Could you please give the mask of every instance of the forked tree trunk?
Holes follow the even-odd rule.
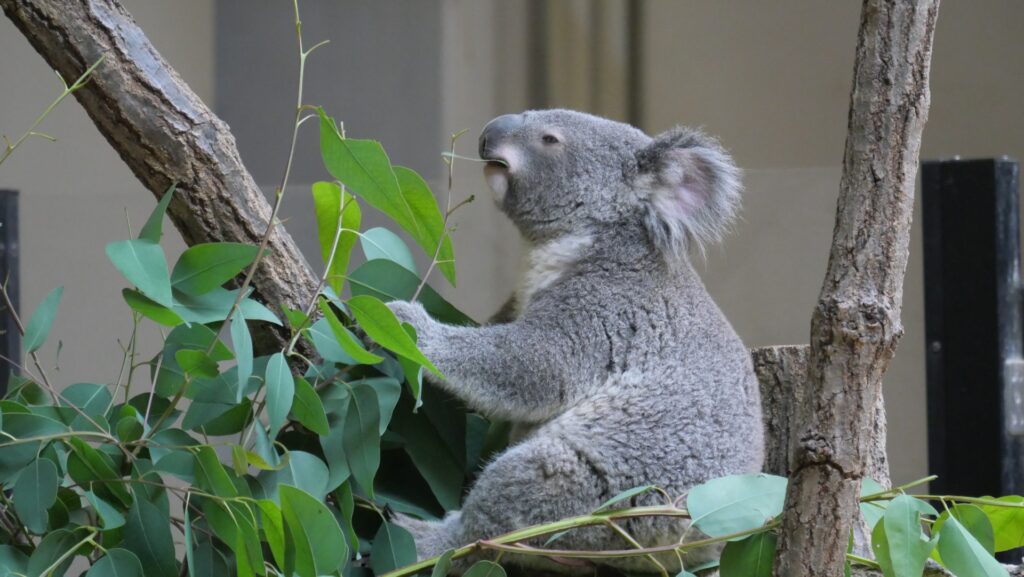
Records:
[[[865,0],[859,36],[843,175],[833,245],[824,286],[812,319],[811,346],[757,348],[753,354],[765,398],[769,448],[767,470],[792,476],[775,573],[782,576],[840,576],[848,535],[857,514],[856,499],[861,479],[866,475],[888,483],[880,380],[902,331],[899,316],[920,137],[928,107],[928,68],[938,0]],[[221,241],[258,242],[268,222],[270,206],[241,162],[232,135],[166,63],[117,0],[0,0],[0,6],[49,64],[66,78],[75,78],[102,55],[106,57],[87,87],[75,93],[92,120],[144,185],[158,197],[174,181],[180,192],[170,205],[170,217],[188,244]],[[282,227],[271,238],[272,255],[261,265],[253,284],[264,300],[295,307],[306,301],[316,284],[315,274]],[[263,333],[276,341],[281,335]]]
[[[881,400],[881,380],[903,331],[900,316],[920,141],[929,106],[928,74],[939,0],[865,0],[862,8],[839,199],[832,246],[825,279],[812,319],[804,399],[795,405],[790,443],[792,469],[774,571],[780,577],[833,577],[842,575],[848,537],[859,517],[857,502],[861,483],[876,447],[877,408]]]

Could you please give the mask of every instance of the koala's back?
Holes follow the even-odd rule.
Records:
[[[537,293],[534,302],[527,305],[526,314],[566,314],[588,319],[593,324],[584,331],[594,340],[581,344],[581,354],[597,354],[585,363],[597,369],[583,377],[591,380],[575,404],[534,430],[532,437],[558,437],[588,459],[610,494],[651,482],[677,495],[708,479],[728,474],[760,471],[763,460],[763,428],[759,390],[748,352],[687,262],[669,264],[655,254],[629,251],[635,244],[609,236],[595,241],[595,246],[560,279]]]

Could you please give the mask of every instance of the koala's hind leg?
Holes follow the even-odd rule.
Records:
[[[588,461],[563,441],[549,438],[533,438],[509,449],[484,469],[467,497],[462,511],[451,513],[441,521],[427,522],[401,517],[396,520],[411,532],[416,540],[418,557],[422,559],[439,555],[446,550],[501,535],[520,528],[589,512],[601,503],[607,492],[607,484]],[[558,542],[559,546],[571,548],[608,547],[609,532],[603,528],[587,528],[575,531]],[[571,569],[537,557],[505,555],[503,561],[556,571],[571,571]],[[469,559],[452,567],[454,572],[464,572],[475,559]],[[584,573],[593,573],[593,568],[583,568]]]

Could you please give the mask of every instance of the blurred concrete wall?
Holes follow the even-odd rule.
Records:
[[[652,133],[680,123],[702,126],[722,139],[746,170],[746,207],[738,230],[699,267],[713,294],[749,345],[805,342],[828,251],[846,124],[846,112],[860,3],[641,0],[630,7],[624,0],[431,0],[422,2],[305,0],[306,46],[328,37],[333,43],[311,57],[309,103],[326,105],[356,136],[380,139],[393,156],[423,172],[443,201],[448,180],[440,156],[452,132],[470,130],[458,143],[458,153],[473,155],[478,129],[492,116],[541,104],[573,107],[635,121]],[[119,295],[121,280],[102,252],[106,243],[126,236],[123,208],[137,227],[153,204],[74,102],[69,100],[42,127],[60,142],[31,141],[0,169],[0,186],[22,190],[22,309],[30,312],[49,289],[63,283],[67,288],[55,331],[63,340],[58,381],[114,379],[130,321]],[[294,40],[288,6],[277,3],[123,0],[156,46],[191,86],[233,126],[244,158],[268,192],[277,184],[294,92]],[[921,156],[1008,154],[1024,158],[1024,120],[1018,100],[1024,86],[1024,4],[1013,0],[953,1],[942,5],[932,68],[932,107]],[[507,296],[518,266],[519,243],[514,230],[495,209],[476,167],[465,162],[455,164],[453,198],[478,197],[455,216],[460,283],[446,293],[473,316],[484,318]],[[904,303],[905,338],[886,380],[893,478],[903,482],[927,473],[925,442],[923,301],[919,228],[915,228]],[[59,89],[46,66],[6,19],[0,22],[0,131],[17,136]],[[301,136],[299,167],[285,203],[288,228],[317,263],[308,182],[324,177],[315,152],[316,130],[306,127]],[[170,231],[170,253],[182,250],[180,240]],[[149,327],[145,344],[153,348],[159,335]],[[42,354],[51,363],[57,350],[53,342]],[[637,30],[636,53],[624,53]]]

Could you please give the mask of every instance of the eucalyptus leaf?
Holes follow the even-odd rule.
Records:
[[[237,362],[238,390],[235,402],[240,402],[244,396],[247,385],[253,371],[253,343],[251,335],[247,326],[245,318],[240,309],[233,314],[230,329],[231,337]]]
[[[140,231],[138,239],[155,243],[159,243],[162,236],[162,226],[166,211],[176,189],[177,183],[172,183],[165,192],[144,225]]]
[[[343,326],[332,310],[326,299],[321,298],[319,301],[319,307],[332,332],[340,347],[353,359],[360,364],[372,365],[381,362],[384,358],[367,351],[363,345],[353,333]]]
[[[291,409],[295,394],[295,385],[291,371],[282,353],[278,352],[271,356],[267,364],[265,377],[266,395],[266,404],[271,437],[274,437],[284,424]]]
[[[1024,546],[1024,497],[1018,496],[1005,496],[994,500],[1005,502],[1009,505],[1018,505],[1014,507],[1004,507],[992,505],[982,505],[981,509],[988,517],[992,525],[995,539],[994,548],[996,552],[1002,552]]]
[[[321,500],[325,498],[328,492],[327,486],[329,478],[328,469],[326,465],[319,457],[300,450],[293,450],[288,452],[288,460],[280,469],[271,471],[261,471],[256,479],[262,488],[266,497],[275,502],[279,502],[279,487],[285,485],[293,486]]]
[[[593,511],[594,514],[602,512],[621,502],[629,499],[635,496],[654,490],[656,487],[653,485],[643,485],[623,491],[602,503],[598,508]]]
[[[721,577],[772,577],[772,567],[776,549],[776,537],[774,533],[768,532],[754,534],[739,541],[731,541],[726,544],[722,552],[719,573]]]
[[[84,577],[143,577],[147,575],[143,570],[142,565],[138,557],[128,549],[115,548],[107,550],[105,555],[92,565]]]
[[[349,467],[354,477],[372,499],[374,494],[373,481],[380,464],[380,434],[379,430],[380,410],[376,393],[372,387],[354,387],[344,423],[344,435],[342,441]]]
[[[59,484],[57,467],[47,459],[37,457],[20,476],[14,488],[13,499],[14,510],[27,529],[36,534],[41,534],[46,531],[48,518],[47,511],[57,500],[57,491]]]
[[[93,492],[89,491],[85,491],[85,496],[102,521],[104,531],[116,529],[124,525],[126,521],[124,517],[116,508],[99,497]]]
[[[173,310],[152,300],[137,290],[126,288],[122,290],[123,298],[130,308],[157,323],[166,326],[173,327],[183,323],[184,321],[180,315]]]
[[[349,286],[353,296],[370,295],[386,302],[396,300],[407,301],[412,299],[421,282],[418,276],[389,260],[377,259],[365,263],[349,274]],[[464,326],[476,326],[475,322],[448,302],[428,285],[424,285],[417,299],[434,318],[449,324]]]
[[[937,538],[938,542],[938,549],[944,565],[955,574],[960,576],[983,577],[1008,577],[1008,572],[960,522],[955,517],[951,517],[946,520]]]
[[[285,554],[291,557],[295,572],[300,577],[316,577],[333,573],[342,567],[348,558],[348,549],[343,533],[334,516],[321,501],[297,488],[283,484],[280,488],[281,510],[294,547]]]
[[[169,280],[175,289],[191,295],[200,295],[219,287],[237,275],[253,262],[259,250],[257,246],[239,243],[224,242],[197,244],[190,247],[179,257]]]
[[[377,576],[415,562],[417,558],[415,544],[412,535],[404,528],[393,523],[387,522],[381,524],[374,538],[370,558],[371,567]]]
[[[26,324],[21,346],[27,355],[39,350],[45,342],[52,327],[63,292],[63,286],[54,289],[44,297]]]
[[[363,232],[360,238],[360,245],[367,261],[378,259],[384,259],[389,260],[411,272],[417,274],[415,261],[408,247],[400,237],[386,228],[376,227]]]
[[[924,534],[921,527],[920,510],[914,498],[900,494],[889,503],[881,523],[876,526],[872,536],[872,543],[886,577],[919,577],[924,569],[925,563],[938,541],[938,535],[929,540]],[[875,537],[884,538],[884,545],[880,545],[881,541]]]
[[[168,274],[166,258],[162,249],[158,244],[144,240],[126,240],[107,244],[106,251],[108,257],[117,269],[143,294],[153,301],[167,308],[173,307],[170,278]]]
[[[136,555],[146,569],[145,576],[150,577],[178,577],[178,564],[176,559],[174,542],[171,533],[169,516],[155,505],[144,499],[136,499],[128,512],[124,533],[123,547]]]
[[[415,343],[404,330],[399,322],[390,309],[375,297],[364,295],[351,297],[347,303],[358,323],[372,339],[385,348],[420,364],[439,377],[444,377],[433,364],[420,352]]]
[[[319,435],[329,435],[329,425],[322,402],[316,392],[307,380],[298,376],[295,380],[295,398],[291,410],[293,418],[308,429]]]
[[[786,478],[764,474],[747,474],[723,477],[711,480],[691,489],[687,496],[687,509],[691,515],[695,526],[708,536],[719,537],[760,527],[782,513],[787,483]]]
[[[464,575],[464,577],[506,577],[506,573],[503,567],[495,562],[483,560],[477,562],[468,569]]]
[[[326,182],[315,182],[312,187],[319,243],[325,267],[330,259],[327,284],[336,292],[340,294],[347,270],[351,251],[357,239],[357,233],[361,225],[361,210],[354,197],[342,191],[338,184]],[[333,259],[329,258],[339,224],[343,229],[340,234]],[[344,209],[339,223],[339,212],[342,212],[342,206]]]

